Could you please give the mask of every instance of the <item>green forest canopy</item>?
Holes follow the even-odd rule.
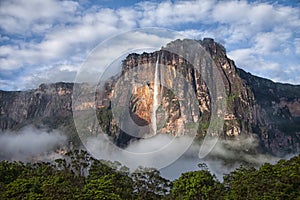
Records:
[[[96,160],[85,151],[81,150],[75,150],[75,151],[67,153],[64,159],[58,159],[53,163],[40,162],[36,163],[11,162],[5,161],[0,162],[0,199],[107,199],[174,199],[198,200],[203,199],[269,199],[300,199],[300,157],[299,155],[288,160],[280,160],[276,165],[265,164],[258,169],[251,167],[242,166],[229,174],[225,175],[222,183],[201,164],[201,170],[183,173],[177,180],[170,181],[160,176],[160,172],[156,169],[139,167],[135,172],[130,173],[128,168],[117,162],[103,161]]]

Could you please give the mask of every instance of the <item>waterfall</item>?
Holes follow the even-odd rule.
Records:
[[[163,97],[163,87],[164,83],[163,85],[164,81],[164,70],[163,72],[164,67],[162,70],[161,66],[159,71],[160,77],[160,84],[161,88],[160,93],[160,97],[159,95],[160,101]],[[164,55],[162,51],[162,54],[160,58],[160,63],[163,64],[163,57]]]
[[[153,106],[151,118],[153,133],[155,135],[157,134],[157,130],[156,115],[156,111],[159,105],[158,106],[158,101],[159,79],[158,69],[159,61],[159,57],[158,55],[155,67],[154,81],[154,85],[153,100]]]

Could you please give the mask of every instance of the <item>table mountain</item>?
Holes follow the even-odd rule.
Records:
[[[134,53],[129,55],[123,60],[121,73],[102,83],[103,89],[97,91],[95,95],[96,102],[90,101],[80,102],[76,109],[82,110],[93,107],[97,110],[97,115],[101,128],[111,136],[116,144],[120,146],[126,146],[129,142],[142,134],[171,134],[177,136],[187,134],[184,129],[190,124],[186,122],[197,122],[197,135],[200,139],[205,136],[210,121],[211,111],[211,99],[208,87],[201,77],[202,75],[184,58],[174,53],[167,51],[164,47],[157,52],[138,54]],[[300,152],[300,86],[296,85],[277,83],[250,74],[236,67],[233,61],[227,57],[225,48],[220,44],[209,38],[197,41],[209,54],[219,70],[225,88],[227,108],[225,112],[224,123],[224,130],[220,137],[224,140],[239,140],[243,138],[254,138],[259,143],[255,150],[281,156],[287,154]],[[0,91],[0,126],[2,130],[12,129],[16,130],[28,124],[34,123],[38,126],[45,126],[51,128],[60,128],[67,132],[71,140],[76,140],[76,133],[72,117],[72,95],[74,83],[41,84],[39,88],[25,91]],[[131,121],[124,121],[125,126],[129,126],[132,121],[143,128],[132,136],[121,130],[112,113],[112,100],[125,103],[128,94],[130,98],[128,106]],[[184,40],[176,40],[170,43],[166,47],[182,48],[195,40]],[[123,83],[129,82],[136,76],[141,80],[149,80],[130,90]],[[184,88],[188,86],[196,94],[194,98],[184,89],[176,93],[171,89],[180,84]],[[92,86],[85,84],[77,84],[83,93],[91,91]],[[181,107],[182,96],[187,105],[191,105],[188,110]],[[201,57],[194,58],[202,63]],[[193,107],[196,98],[197,108]],[[186,82],[179,78],[180,76],[185,78]],[[167,66],[163,71],[161,66]],[[143,66],[142,70],[137,66]],[[155,126],[152,125],[155,119]]]

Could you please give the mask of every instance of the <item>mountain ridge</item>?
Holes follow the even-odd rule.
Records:
[[[223,139],[236,139],[243,136],[257,138],[259,142],[258,150],[278,155],[283,155],[300,152],[300,128],[299,124],[300,112],[300,85],[277,83],[267,79],[252,75],[236,67],[233,60],[228,58],[224,47],[210,38],[197,41],[207,50],[218,67],[222,72],[223,79],[228,96],[227,103],[229,107],[226,114]],[[32,122],[52,128],[61,128],[71,134],[71,140],[76,140],[76,131],[72,117],[72,99],[73,85],[79,83],[68,83],[61,82],[50,84],[41,84],[38,89],[13,92],[0,91],[0,126],[1,130],[16,129]],[[210,116],[209,97],[205,83],[192,71],[187,69],[188,63],[179,59],[177,55],[165,53],[162,59],[162,64],[169,65],[171,69],[181,70],[196,89],[197,97],[199,101],[202,120],[198,135],[205,134],[206,123]],[[96,105],[99,121],[102,127],[109,132],[119,146],[124,146],[132,139],[118,128],[110,115],[109,101],[107,97],[112,95],[114,80],[108,85],[105,97],[98,94],[95,98],[99,100]],[[170,116],[160,114],[168,119],[168,126],[160,128],[162,132],[176,134],[173,130],[177,130],[179,126],[185,119],[179,110],[176,98],[169,90],[162,88],[163,103],[161,105],[161,109],[173,114]],[[140,88],[140,92],[132,94],[136,99],[131,106],[131,117],[143,124],[151,124],[149,116],[145,116],[145,112],[139,112],[139,108],[150,113],[153,84]],[[122,73],[130,68],[134,68],[138,65],[147,65],[148,74],[144,74],[149,76],[157,57],[155,53],[131,54],[122,62]],[[176,40],[166,45],[184,45],[189,40]],[[82,109],[93,106],[93,102],[82,102]],[[82,91],[91,90],[89,86],[82,84]],[[147,94],[145,103],[139,100],[143,98],[140,93]],[[138,76],[144,76],[143,72],[137,71]]]

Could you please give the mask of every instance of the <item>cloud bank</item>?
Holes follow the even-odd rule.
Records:
[[[96,137],[92,137],[88,138],[86,146],[90,153],[96,158],[105,160],[118,161],[127,166],[133,171],[139,166],[154,167],[160,169],[163,176],[169,179],[177,179],[183,172],[199,170],[198,163],[206,163],[210,171],[217,176],[218,180],[222,180],[224,175],[229,173],[243,164],[248,164],[252,166],[258,167],[266,162],[271,163],[275,163],[281,158],[272,156],[267,154],[262,154],[250,152],[258,146],[256,138],[241,138],[237,141],[229,140],[219,140],[209,154],[204,159],[199,159],[198,155],[201,145],[195,141],[188,149],[187,144],[188,136],[185,136],[174,138],[168,135],[158,135],[154,137],[133,142],[126,149],[119,149],[112,143],[108,142],[103,133]],[[176,145],[175,145],[167,150],[161,147],[167,146],[172,139],[176,140]],[[159,156],[150,156],[154,151],[159,151]],[[292,156],[292,155],[285,157],[288,158]],[[165,166],[162,169],[161,166]],[[173,157],[174,159],[169,159]]]
[[[222,180],[224,175],[229,173],[241,165],[246,163],[257,167],[264,163],[274,163],[281,158],[265,154],[251,153],[251,150],[257,147],[257,140],[252,138],[246,138],[235,141],[229,141],[219,140],[209,154],[205,158],[199,159],[198,154],[201,146],[199,142],[189,143],[190,139],[187,135],[175,138],[169,135],[157,135],[151,138],[131,142],[124,150],[117,147],[103,134],[100,134],[96,137],[91,137],[87,138],[86,148],[95,158],[113,161],[118,161],[130,168],[133,171],[140,166],[149,167],[154,167],[161,170],[162,176],[172,180],[178,178],[182,173],[190,171],[199,170],[198,163],[206,163],[210,172],[216,175],[219,180]],[[49,132],[42,129],[38,129],[28,126],[17,132],[2,132],[0,135],[0,160],[21,161],[25,162],[32,161],[51,161],[64,157],[54,151],[66,145],[67,137],[56,131]],[[288,158],[293,155],[285,157]]]
[[[67,138],[61,134],[57,131],[53,131],[49,132],[45,130],[41,129],[37,129],[30,126],[24,128],[17,132],[8,131],[0,133],[0,160],[4,160],[29,161],[45,160],[49,160],[59,155],[54,154],[56,149],[65,145]]]
[[[0,4],[0,89],[12,90],[17,89],[31,88],[42,82],[67,81],[72,81],[81,64],[87,57],[90,51],[98,44],[108,38],[126,31],[137,28],[150,27],[159,27],[172,29],[181,33],[187,37],[198,39],[205,37],[212,37],[224,44],[228,51],[228,56],[236,61],[237,66],[253,73],[273,80],[300,84],[300,57],[299,44],[300,22],[299,3],[291,1],[278,1],[274,2],[266,1],[227,1],[207,0],[167,1],[145,1],[134,4],[115,2],[113,7],[109,2],[94,3],[90,1],[70,1],[48,0],[43,1],[3,0]],[[161,45],[164,45],[165,40],[161,40]],[[151,38],[147,39],[151,42]]]

